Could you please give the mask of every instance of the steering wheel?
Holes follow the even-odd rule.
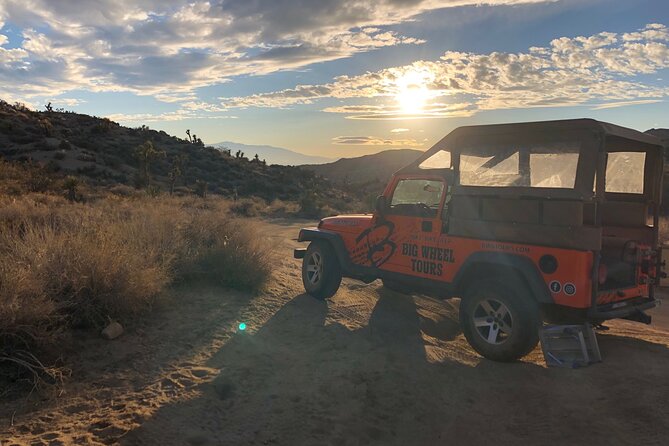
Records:
[[[417,203],[415,204],[419,207],[422,212],[424,216],[431,216],[434,212],[434,211],[431,207],[426,204],[421,202],[422,203]]]

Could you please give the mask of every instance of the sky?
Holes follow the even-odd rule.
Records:
[[[589,117],[641,130],[669,126],[669,1],[665,0],[254,0],[191,1],[165,0],[0,0],[0,99],[23,102],[39,110],[50,101],[54,107],[105,117],[128,126],[146,125],[184,138],[188,128],[210,145],[221,141],[279,146],[307,154],[333,158],[357,156],[388,149],[409,148],[425,150],[456,127],[466,125]]]

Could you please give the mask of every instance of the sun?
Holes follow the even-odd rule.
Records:
[[[413,70],[405,73],[396,80],[396,90],[395,98],[402,112],[408,114],[419,114],[424,112],[427,102],[431,99],[432,94],[427,84],[431,81],[430,73],[423,71]]]

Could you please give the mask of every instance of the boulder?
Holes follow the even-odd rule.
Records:
[[[101,334],[103,338],[110,340],[116,339],[123,334],[123,327],[118,322],[112,321],[109,325],[102,330]]]

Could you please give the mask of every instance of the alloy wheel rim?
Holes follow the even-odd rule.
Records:
[[[307,264],[307,278],[309,282],[313,285],[319,283],[322,277],[323,269],[323,265],[322,256],[317,252],[313,252],[309,258]]]
[[[490,298],[482,301],[477,305],[474,311],[473,318],[474,325],[478,334],[486,342],[493,345],[498,345],[507,341],[513,332],[513,318],[507,306],[499,300]]]

